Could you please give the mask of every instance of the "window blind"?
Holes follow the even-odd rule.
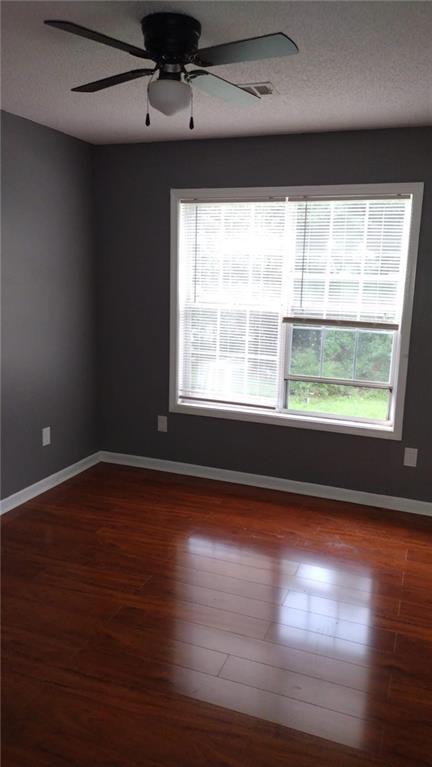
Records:
[[[180,205],[180,324],[179,393],[182,398],[197,398],[242,404],[274,407],[276,401],[279,336],[281,325],[284,256],[286,252],[286,201],[190,203]]]
[[[384,322],[392,323],[400,321],[411,204],[411,198],[389,199],[313,200],[289,203],[289,222],[292,236],[294,255],[291,260],[288,303],[292,314],[313,317]]]
[[[203,400],[249,406],[276,408],[278,396],[282,319],[283,315],[398,323],[401,311],[411,198],[287,200],[179,202],[178,333],[178,396],[184,400]]]

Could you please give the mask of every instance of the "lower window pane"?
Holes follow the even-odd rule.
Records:
[[[323,360],[322,375],[323,377],[352,379],[353,375],[353,369],[356,331],[335,329],[325,329],[323,332]]]
[[[247,371],[247,384],[246,391],[248,395],[262,399],[263,404],[274,406],[276,402],[277,386],[277,367],[275,361],[265,360],[249,360]]]
[[[319,414],[339,416],[346,418],[360,418],[368,420],[377,420],[384,421],[388,420],[389,404],[389,394],[388,390],[340,385],[335,385],[297,381],[290,381],[287,386],[286,409]]]
[[[290,373],[302,375],[312,375],[319,376],[321,373],[321,358],[322,328],[311,328],[298,326],[294,326],[292,330],[292,339],[291,354]]]
[[[380,381],[387,382],[390,377],[391,360],[393,344],[394,332],[385,332],[361,331],[358,336],[358,342],[355,366],[355,377],[359,379],[365,379],[371,381]]]

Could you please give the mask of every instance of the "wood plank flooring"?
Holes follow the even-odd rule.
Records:
[[[7,767],[297,767],[424,767],[432,764],[432,520],[422,517],[112,465],[100,464],[2,517],[3,658],[3,764]]]

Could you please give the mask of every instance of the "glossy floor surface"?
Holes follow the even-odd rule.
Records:
[[[432,764],[432,519],[124,467],[101,464],[4,516],[3,521],[3,620],[4,766],[9,767],[207,767],[310,767],[422,766]]]

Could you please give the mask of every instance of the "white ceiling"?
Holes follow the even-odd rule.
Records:
[[[432,125],[432,2],[416,0],[402,1],[279,1],[226,2],[222,0],[183,2],[121,2],[94,1],[45,2],[16,0],[2,3],[2,108],[95,144],[252,135],[331,130],[426,125]],[[139,22],[149,12],[169,10],[190,13],[203,24],[202,47],[277,31],[286,32],[297,44],[301,53],[285,58],[213,68],[212,72],[240,84],[271,80],[279,94],[265,98],[248,109],[236,109],[197,91],[195,99],[195,131],[189,131],[187,113],[166,117],[153,111],[151,128],[145,128],[145,80],[139,80],[94,94],[70,93],[70,87],[141,66],[143,62],[124,53],[43,25],[44,18],[69,20],[140,46],[144,45]]]

